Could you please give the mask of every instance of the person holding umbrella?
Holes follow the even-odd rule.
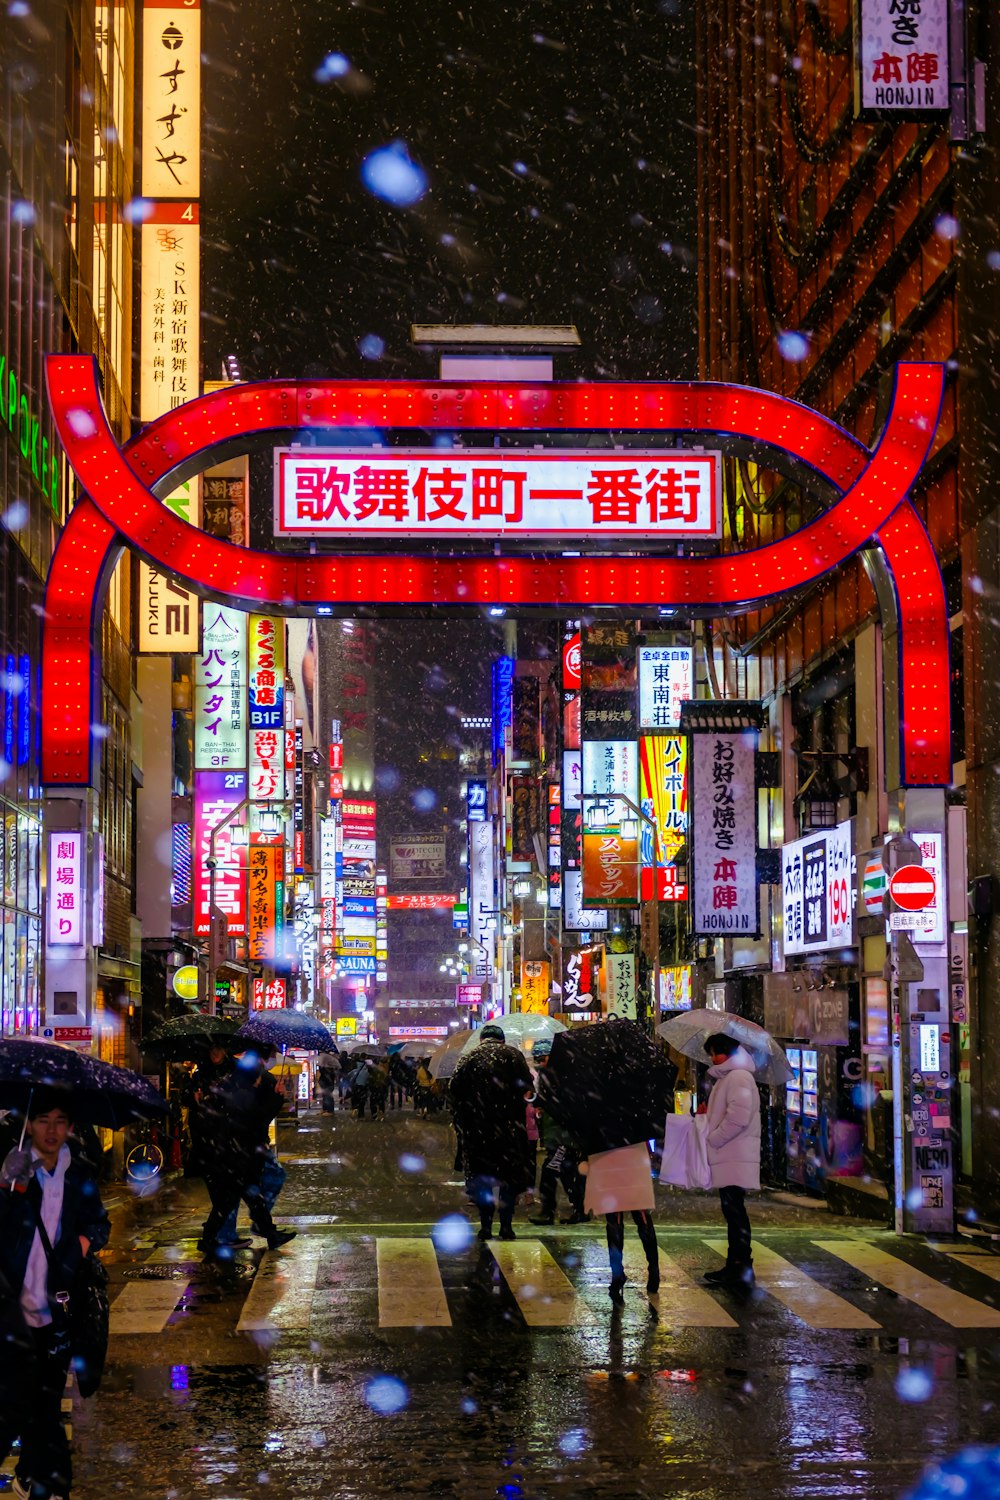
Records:
[[[71,1154],[67,1139],[75,1112],[71,1091],[43,1086],[34,1091],[27,1111],[26,1144],[9,1151],[0,1170],[0,1276],[8,1294],[0,1304],[0,1454],[6,1457],[18,1437],[21,1445],[12,1493],[35,1500],[68,1499],[73,1474],[61,1407],[71,1353],[65,1311],[85,1258],[107,1244],[110,1223],[102,1204],[96,1176],[83,1156]]]
[[[746,1191],[760,1188],[760,1150],[761,1136],[760,1101],[755,1081],[755,1059],[737,1039],[717,1031],[708,1037],[703,1046],[712,1063],[708,1073],[715,1081],[708,1099],[707,1151],[713,1186],[719,1190],[721,1207],[728,1229],[728,1252],[725,1268],[706,1273],[703,1279],[709,1284],[746,1292],[752,1290],[755,1280],[752,1264],[751,1227],[745,1204]]]
[[[618,1307],[624,1301],[624,1213],[632,1213],[648,1263],[647,1294],[657,1294],[660,1280],[658,1248],[652,1216],[654,1198],[647,1141],[662,1129],[662,1121],[672,1105],[676,1070],[635,1021],[617,1018],[558,1033],[552,1040],[548,1062],[539,1073],[539,1097],[546,1110],[578,1141],[587,1159],[579,1168],[587,1178],[584,1211],[605,1215],[611,1274],[609,1296]]]
[[[561,1181],[570,1204],[571,1213],[563,1222],[574,1224],[586,1222],[589,1217],[584,1208],[584,1180],[579,1171],[580,1158],[577,1144],[571,1133],[562,1126],[540,1102],[535,1106],[539,1119],[539,1133],[545,1153],[539,1178],[540,1213],[530,1223],[541,1226],[554,1224],[558,1185]],[[532,1060],[540,1074],[547,1066],[552,1043],[543,1038],[533,1043]]]
[[[499,1198],[500,1240],[514,1240],[513,1218],[517,1197],[533,1183],[535,1163],[526,1125],[526,1100],[533,1091],[532,1077],[522,1053],[506,1045],[503,1028],[493,1024],[482,1027],[480,1044],[459,1061],[451,1081],[450,1097],[468,1195],[480,1211],[479,1241],[491,1239],[496,1205],[494,1194]]]
[[[647,1295],[657,1295],[660,1284],[659,1251],[652,1214],[655,1206],[649,1151],[645,1141],[593,1154],[580,1168],[586,1179],[584,1206],[587,1213],[603,1213],[606,1221],[606,1235],[612,1279],[607,1292],[616,1306],[624,1305],[624,1214],[630,1212],[647,1260]]]
[[[197,1246],[210,1255],[220,1255],[249,1245],[249,1240],[222,1239],[228,1220],[235,1229],[235,1215],[241,1199],[246,1203],[254,1230],[267,1240],[268,1249],[275,1250],[294,1238],[296,1231],[281,1231],[274,1225],[261,1185],[270,1122],[279,1114],[283,1103],[274,1083],[256,1052],[246,1051],[235,1063],[232,1071],[216,1081],[206,1102],[205,1119],[207,1135],[204,1147],[204,1175],[212,1206]]]

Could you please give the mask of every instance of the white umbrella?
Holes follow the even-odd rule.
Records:
[[[411,1040],[398,1049],[395,1055],[410,1060],[418,1060],[431,1056],[435,1050],[434,1046],[427,1041]]]
[[[460,1028],[453,1032],[431,1056],[430,1071],[434,1079],[446,1079],[452,1076],[466,1043],[473,1034],[469,1028]]]
[[[519,1012],[506,1015],[493,1024],[499,1025],[504,1034],[505,1042],[509,1045],[519,1048],[529,1055],[535,1042],[542,1040],[551,1040],[557,1033],[566,1030],[565,1024],[550,1016],[531,1012]],[[464,1045],[463,1056],[479,1045],[482,1035],[482,1027],[472,1033]]]
[[[697,1009],[681,1013],[657,1026],[655,1031],[678,1051],[694,1060],[705,1063],[709,1060],[704,1049],[706,1038],[719,1032],[739,1042],[753,1057],[756,1078],[761,1082],[776,1086],[787,1082],[793,1075],[782,1048],[764,1028],[751,1021],[728,1012],[705,1009]]]

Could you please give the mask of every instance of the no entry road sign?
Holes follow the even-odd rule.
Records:
[[[933,872],[920,866],[911,864],[902,866],[889,879],[889,894],[898,907],[907,911],[921,911],[933,905],[936,893],[936,884]]]

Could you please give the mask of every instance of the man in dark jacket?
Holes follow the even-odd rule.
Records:
[[[585,1180],[579,1170],[581,1157],[578,1145],[571,1132],[561,1125],[544,1105],[538,1102],[537,1107],[540,1140],[545,1152],[539,1180],[540,1213],[528,1221],[534,1225],[554,1225],[558,1184],[560,1180],[570,1203],[571,1213],[563,1222],[574,1224],[586,1222],[589,1217],[584,1210]],[[535,1042],[532,1057],[540,1076],[547,1065],[551,1044],[546,1038]]]
[[[210,1155],[210,1142],[215,1126],[213,1098],[215,1089],[233,1072],[234,1060],[225,1048],[213,1041],[208,1056],[197,1067],[189,1082],[189,1127],[192,1147],[188,1165],[190,1175],[203,1175],[206,1157]]]
[[[532,1077],[522,1053],[505,1045],[504,1033],[498,1025],[488,1025],[482,1028],[480,1044],[460,1061],[451,1080],[449,1099],[460,1144],[467,1194],[479,1209],[481,1225],[479,1237],[482,1242],[491,1239],[495,1208],[494,1191],[499,1194],[500,1240],[514,1240],[513,1215],[518,1194],[526,1190],[534,1181],[534,1144],[528,1139],[526,1115],[528,1098],[533,1091]]]
[[[22,1444],[15,1477],[15,1491],[37,1500],[68,1499],[72,1478],[69,1445],[65,1435],[61,1405],[71,1355],[65,1328],[65,1296],[71,1294],[82,1260],[108,1243],[109,1225],[94,1172],[82,1156],[72,1155],[67,1142],[74,1106],[67,1090],[37,1089],[30,1106],[25,1146],[9,1151],[0,1170],[0,1454],[6,1456],[18,1436]]]
[[[229,1247],[220,1242],[220,1232],[242,1198],[247,1205],[255,1231],[267,1239],[268,1249],[276,1249],[295,1237],[295,1231],[278,1231],[259,1188],[268,1146],[268,1128],[282,1108],[282,1098],[274,1081],[258,1056],[248,1052],[238,1059],[233,1071],[216,1081],[202,1107],[205,1136],[203,1147],[203,1170],[212,1206],[198,1246],[210,1254],[218,1254],[234,1246],[246,1246],[250,1241],[232,1241]]]

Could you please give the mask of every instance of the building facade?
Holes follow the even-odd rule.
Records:
[[[984,634],[979,581],[997,568],[970,564],[982,501],[983,435],[997,419],[982,408],[984,369],[995,346],[995,313],[969,293],[968,280],[983,281],[962,203],[966,182],[991,177],[975,58],[987,56],[991,18],[961,6],[951,31],[950,89],[939,89],[935,110],[861,110],[859,30],[847,0],[771,8],[755,0],[710,0],[699,8],[700,362],[702,378],[756,385],[802,401],[874,446],[889,410],[894,367],[901,361],[934,360],[946,368],[945,396],[934,444],[911,498],[933,544],[945,579],[951,640],[953,787],[936,802],[899,784],[899,710],[892,689],[891,621],[878,610],[874,556],[866,551],[788,603],[713,624],[705,655],[719,696],[762,699],[768,711],[767,743],[781,755],[781,785],[761,800],[761,840],[785,857],[773,870],[759,942],[726,942],[713,958],[728,999],[773,1027],[793,1048],[800,1070],[789,1100],[798,1122],[775,1132],[772,1172],[815,1187],[841,1176],[889,1182],[892,1152],[884,1093],[891,1090],[892,1032],[887,945],[876,870],[883,841],[904,828],[919,840],[927,863],[939,857],[949,898],[937,931],[915,934],[934,989],[951,1042],[958,1094],[949,1117],[958,1176],[980,1193],[995,1180],[994,1150],[973,1101],[993,1067],[985,1060],[996,955],[982,924],[969,953],[964,871],[994,868],[990,781],[997,748],[983,711]],[[801,855],[803,834],[843,827],[856,897],[853,927],[824,942],[794,929],[801,911],[779,882]],[[726,459],[726,545],[734,550],[775,542],[819,512],[819,497],[740,460]],[[914,69],[903,44],[880,67]],[[864,904],[865,871],[873,880],[874,900]]]
[[[132,231],[128,208],[133,196],[134,7],[127,1],[111,5],[51,3],[7,16],[0,38],[0,68],[7,83],[0,121],[0,380],[3,391],[0,455],[3,519],[0,624],[5,733],[0,800],[4,822],[3,919],[0,994],[2,1034],[33,1032],[43,1021],[42,900],[46,882],[46,857],[38,757],[39,676],[42,585],[55,544],[75,498],[73,482],[54,434],[45,396],[43,357],[52,350],[92,352],[98,361],[108,412],[118,439],[128,437],[131,402]],[[90,809],[90,858],[103,889],[104,933],[91,981],[85,1028],[106,1056],[125,1056],[123,1024],[137,989],[132,812],[135,776],[131,742],[132,695],[129,561],[125,561],[112,580],[102,626],[105,648],[100,730],[100,786]]]

